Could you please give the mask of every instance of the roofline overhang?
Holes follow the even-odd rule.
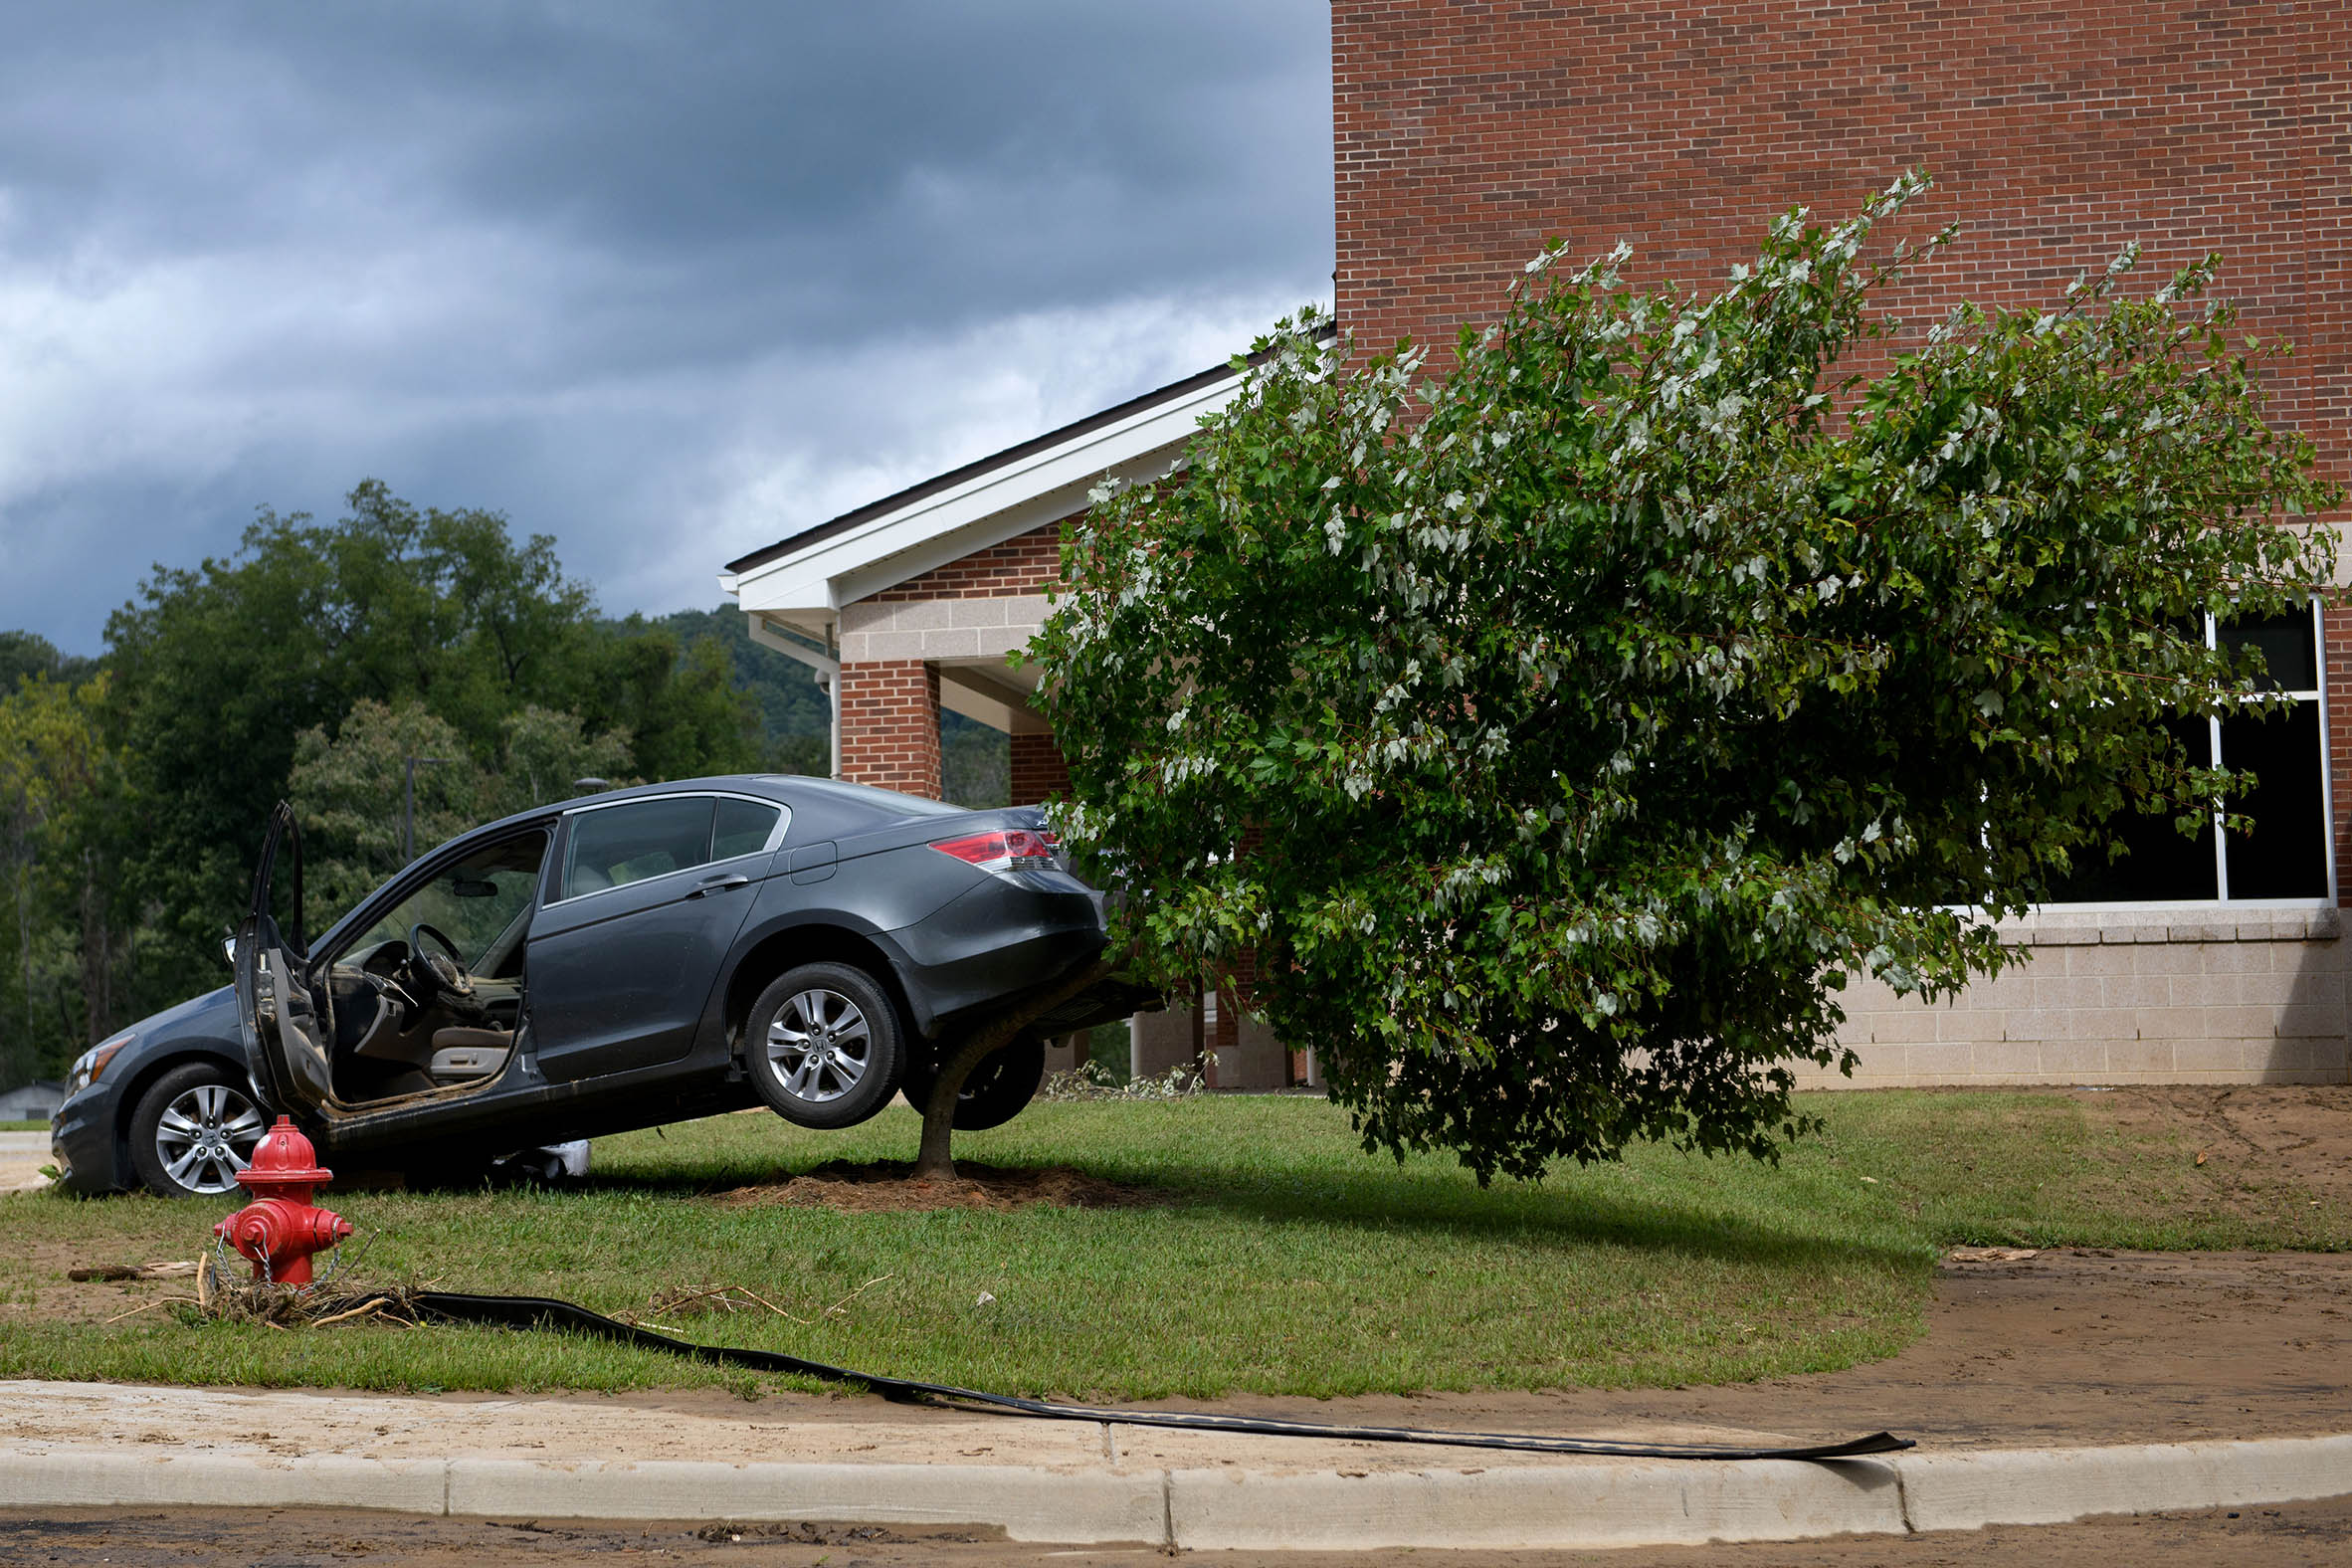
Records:
[[[828,621],[843,605],[1083,508],[1088,492],[1106,478],[1155,480],[1178,463],[1200,417],[1223,407],[1241,384],[1230,372],[1112,422],[1091,427],[937,487],[919,487],[897,505],[848,514],[843,528],[814,530],[819,536],[748,566],[733,566],[719,581],[746,612],[777,611],[808,627],[817,611]]]
[[[1178,468],[1201,418],[1221,410],[1243,385],[1237,365],[1229,361],[840,515],[728,563],[717,582],[750,615],[765,613],[823,642],[843,606],[947,563],[1082,509],[1089,492],[1106,479],[1134,483],[1153,481]]]

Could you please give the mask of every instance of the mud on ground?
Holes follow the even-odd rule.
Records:
[[[2323,1202],[2352,1206],[2352,1084],[2317,1085],[2125,1085],[2107,1089],[2066,1091],[2094,1118],[2103,1118],[2127,1133],[2168,1135],[2187,1139],[2206,1159],[2210,1206],[2218,1213],[2254,1215],[2262,1212],[2252,1200],[2253,1192],[2275,1182],[2290,1181]]]
[[[830,1208],[846,1212],[900,1212],[957,1208],[1005,1211],[1037,1204],[1091,1209],[1169,1206],[1178,1197],[1163,1189],[1125,1185],[1065,1166],[1039,1169],[1001,1168],[959,1159],[953,1179],[917,1180],[910,1161],[830,1162],[797,1176],[780,1172],[768,1181],[735,1187],[713,1194],[711,1201],[728,1206],[786,1205]]]

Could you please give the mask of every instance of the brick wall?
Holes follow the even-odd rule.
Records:
[[[870,596],[869,603],[914,600],[977,598],[1036,593],[1060,578],[1061,522],[1043,525],[998,544],[977,551]]]
[[[941,794],[936,659],[967,663],[994,660],[1026,643],[1046,609],[1039,590],[1059,578],[1060,525],[1057,521],[987,547],[869,596],[844,609],[841,625],[843,703],[842,777],[938,799]],[[1013,736],[1012,802],[1029,805],[1068,787],[1068,771],[1049,736]]]
[[[938,800],[942,795],[938,708],[938,676],[936,668],[920,660],[897,660],[844,665],[841,671],[842,778]]]
[[[1986,301],[2047,302],[2079,269],[2100,267],[2129,239],[2145,242],[2148,280],[2211,250],[2227,253],[2226,283],[2264,331],[2289,334],[2305,351],[2282,379],[2277,406],[2286,422],[2325,433],[2337,469],[2348,453],[2347,222],[2352,220],[2352,6],[2160,0],[2132,4],[1694,3],[1642,7],[1438,0],[1336,0],[1333,10],[1338,303],[1343,325],[1380,347],[1407,333],[1431,341],[1494,312],[1503,283],[1553,235],[1579,259],[1634,244],[1633,277],[1711,286],[1748,255],[1769,217],[1799,202],[1842,215],[1907,165],[1929,166],[1939,187],[1907,223],[1919,234],[1958,219],[1963,240],[1917,276],[1905,301],[1917,307],[1962,292]]]
[[[1371,348],[1408,335],[1443,346],[1459,324],[1492,316],[1504,284],[1554,235],[1580,260],[1632,243],[1631,278],[1710,289],[1752,252],[1769,217],[1797,203],[1842,216],[1906,165],[1931,168],[1939,186],[1902,223],[1915,236],[1957,220],[1962,239],[1886,298],[1895,312],[1919,321],[1955,298],[2038,306],[2134,239],[2144,244],[2140,289],[2212,250],[2225,253],[2222,292],[2245,302],[2248,329],[2298,345],[2270,382],[2271,417],[2314,438],[2323,471],[2342,481],[2352,467],[2352,13],[2345,3],[1932,4],[1673,3],[1655,7],[1452,0],[1336,0],[1333,9],[1337,294],[1341,323]],[[2325,615],[2339,889],[2352,886],[2352,614]]]
[[[1068,794],[1071,772],[1052,735],[1016,733],[1010,737],[1010,780],[1009,805],[1038,805],[1051,797]]]

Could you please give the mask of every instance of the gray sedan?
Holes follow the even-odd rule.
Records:
[[[293,1114],[330,1165],[467,1176],[505,1153],[760,1103],[804,1127],[842,1128],[874,1116],[902,1085],[918,1098],[963,1026],[1093,957],[1104,941],[1100,897],[1072,875],[1037,810],[972,811],[868,787],[794,776],[735,776],[645,786],[567,802],[485,825],[422,857],[311,941],[300,928],[300,845],[292,809],[274,812],[233,955],[237,983],[146,1020],[79,1061],[51,1138],[65,1187],[90,1193],[140,1184],[167,1195],[229,1191],[268,1118]],[[1044,1038],[1126,1015],[1148,997],[1109,983],[1059,1007],[975,1074],[958,1105],[958,1126],[991,1126],[1019,1112],[1037,1088]]]

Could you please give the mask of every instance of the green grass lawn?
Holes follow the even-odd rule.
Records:
[[[2072,1097],[2028,1093],[1881,1092],[1810,1096],[1830,1127],[1772,1167],[1643,1148],[1621,1166],[1558,1170],[1542,1184],[1479,1187],[1451,1162],[1365,1156],[1334,1107],[1302,1097],[1207,1097],[1171,1103],[1040,1103],[1005,1129],[958,1138],[958,1157],[1002,1166],[1063,1165],[1169,1193],[1167,1207],[864,1214],[713,1202],[710,1193],[839,1159],[911,1158],[917,1123],[902,1106],[848,1134],[803,1133],[759,1112],[598,1141],[593,1180],[578,1190],[325,1195],[371,1241],[359,1274],[456,1289],[567,1296],[602,1311],[644,1310],[657,1291],[703,1283],[745,1285],[808,1323],[757,1312],[657,1318],[694,1337],[771,1348],[856,1367],[1009,1391],[1138,1399],[1244,1390],[1313,1396],[1383,1391],[1717,1382],[1832,1369],[1894,1353],[1919,1333],[1938,1250],[1961,1242],[2172,1248],[2341,1248],[2352,1242],[2352,1215],[2283,1181],[2257,1187],[2197,1167],[2185,1140],[2113,1127]],[[300,1331],[182,1319],[161,1305],[107,1324],[98,1319],[186,1290],[185,1281],[73,1285],[66,1265],[193,1257],[229,1205],[0,1197],[0,1375],[438,1390],[725,1384],[750,1393],[759,1379],[552,1334],[357,1325]]]
[[[47,1131],[51,1123],[45,1119],[36,1120],[0,1120],[0,1131]]]

